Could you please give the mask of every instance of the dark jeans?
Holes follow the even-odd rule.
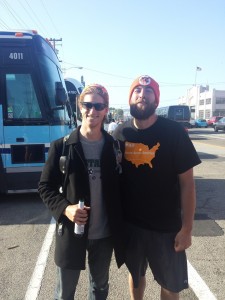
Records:
[[[88,254],[89,276],[89,300],[103,300],[107,299],[109,287],[108,281],[109,279],[109,269],[113,251],[112,240],[111,238],[103,238],[105,239],[92,240],[88,240],[88,244],[87,248]],[[80,274],[80,270],[64,269],[57,267],[57,279],[55,295],[55,300],[74,300],[75,293]]]

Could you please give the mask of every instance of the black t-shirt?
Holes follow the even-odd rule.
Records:
[[[134,127],[132,119],[119,126],[118,126],[113,136],[121,141],[121,147],[123,151],[123,161],[122,165],[123,171],[121,183],[124,214],[126,220],[143,228],[166,232],[174,232],[179,230],[181,226],[181,208],[178,175],[183,173],[201,162],[193,145],[188,135],[182,126],[177,122],[158,117],[157,121],[150,127],[146,129],[138,129]]]

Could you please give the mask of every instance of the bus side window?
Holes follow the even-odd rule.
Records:
[[[37,118],[41,118],[41,113],[37,98],[33,84],[30,74],[6,74],[6,80],[7,102],[7,110],[8,118],[11,119],[13,118],[18,119],[22,118],[23,119]]]

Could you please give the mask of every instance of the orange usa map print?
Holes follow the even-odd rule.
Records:
[[[136,143],[126,142],[125,145],[125,158],[128,162],[129,161],[137,167],[141,166],[139,165],[147,164],[152,168],[153,168],[152,161],[154,159],[156,152],[159,148],[160,147],[160,143],[158,143],[154,146],[151,148],[150,149],[147,145],[140,143]]]

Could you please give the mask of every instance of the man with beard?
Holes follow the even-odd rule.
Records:
[[[193,176],[193,167],[201,162],[188,135],[179,123],[157,116],[156,109],[159,104],[160,91],[158,83],[149,76],[145,75],[139,77],[132,83],[129,94],[130,113],[134,118],[115,128],[114,136],[121,141],[121,148],[124,155],[122,165],[123,171],[121,185],[124,218],[126,226],[127,238],[126,264],[129,271],[129,287],[131,300],[139,300],[143,299],[146,282],[145,275],[148,263],[153,274],[154,278],[161,287],[161,299],[165,300],[172,299],[179,299],[179,292],[188,287],[187,264],[185,251],[191,244],[191,236],[195,207],[195,186]]]

